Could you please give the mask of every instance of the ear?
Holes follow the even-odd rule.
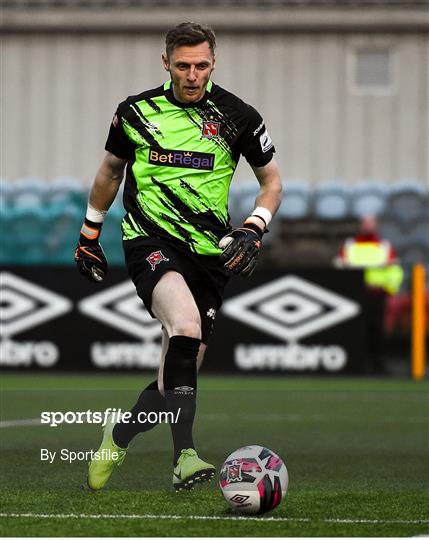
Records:
[[[213,72],[215,68],[216,58],[216,56],[213,56],[213,60],[211,72]]]
[[[170,67],[170,63],[168,57],[165,53],[162,53],[162,62],[165,70],[168,71],[169,71]]]

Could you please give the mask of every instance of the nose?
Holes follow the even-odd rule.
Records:
[[[188,81],[191,82],[195,82],[197,79],[196,70],[195,66],[191,66],[188,72],[187,77]]]

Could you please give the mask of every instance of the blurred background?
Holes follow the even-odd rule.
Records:
[[[31,281],[69,298],[73,288],[93,292],[80,282],[74,286],[73,252],[85,209],[89,188],[101,159],[110,123],[118,103],[126,97],[161,84],[166,78],[160,62],[165,31],[181,21],[192,20],[213,26],[218,37],[217,65],[213,80],[255,106],[263,115],[275,145],[284,183],[284,201],[268,235],[256,285],[286,276],[292,268],[295,276],[317,283],[317,271],[332,272],[334,282],[353,265],[364,287],[368,285],[363,267],[344,260],[344,241],[359,238],[361,221],[368,215],[378,218],[373,231],[394,248],[394,256],[387,263],[399,264],[404,274],[387,293],[382,282],[384,305],[379,331],[365,327],[368,311],[362,302],[359,308],[364,342],[371,341],[368,331],[382,334],[384,365],[375,371],[409,375],[412,327],[412,269],[417,263],[426,267],[426,291],[429,259],[429,12],[426,0],[240,0],[219,2],[164,0],[4,0],[2,26],[2,149],[0,219],[2,234],[0,261],[3,267],[2,334],[4,367],[43,367],[35,352],[27,364],[14,345],[21,339],[43,340],[53,327],[52,316],[40,314],[47,296],[28,285]],[[276,308],[289,332],[271,331],[271,338],[293,348],[309,337],[312,345],[320,344],[320,336],[293,332],[302,323],[333,306],[316,293],[318,307],[309,308],[308,302],[315,293],[287,282],[288,290]],[[258,187],[246,162],[240,164],[230,190],[230,213],[233,224],[240,224],[252,208]],[[119,195],[108,215],[103,232],[103,243],[111,266],[123,266],[123,258],[119,228],[124,209]],[[44,367],[57,367],[67,353],[59,353],[51,364],[46,360]],[[115,367],[135,368],[149,365],[124,361]],[[346,294],[355,286],[346,281],[337,293]],[[359,367],[364,370],[368,353],[363,352]],[[67,310],[63,300],[63,312],[53,300],[60,318]],[[272,369],[288,370],[279,360]],[[125,322],[116,323],[116,331],[124,331]],[[334,329],[337,336],[343,333],[344,325]],[[36,312],[36,327],[28,322]],[[154,334],[147,330],[144,339],[152,339]],[[231,361],[239,367],[238,352]],[[419,295],[428,298],[420,284]],[[295,300],[299,288],[301,301]]]

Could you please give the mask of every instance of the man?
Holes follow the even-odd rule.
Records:
[[[91,489],[102,489],[116,466],[122,462],[129,444],[136,435],[155,427],[138,421],[139,413],[168,411],[178,417],[177,423],[170,423],[174,447],[173,464],[173,484],[176,490],[192,488],[194,484],[207,481],[214,476],[214,466],[201,460],[195,450],[192,434],[197,390],[197,371],[202,362],[214,321],[215,312],[221,306],[224,287],[231,273],[244,276],[250,275],[256,265],[263,235],[281,200],[281,183],[278,168],[273,158],[274,148],[261,117],[257,111],[229,92],[213,83],[210,78],[215,66],[215,37],[212,30],[193,23],[182,23],[168,32],[162,62],[171,79],[162,86],[128,98],[120,104],[114,117],[105,147],[107,153],[98,171],[90,194],[88,208],[75,256],[80,271],[90,280],[101,281],[108,268],[99,240],[103,219],[117,192],[126,166],[124,205],[127,212],[122,223],[124,251],[129,274],[148,311],[162,323],[162,352],[158,379],[143,390],[131,412],[131,421],[106,425],[101,448],[120,455],[118,459],[93,460],[89,465],[88,484]],[[261,187],[254,210],[242,227],[231,231],[227,207],[229,185],[241,153],[252,167]]]
[[[377,219],[373,216],[364,216],[360,224],[358,233],[355,237],[347,239],[340,249],[334,262],[337,267],[346,268],[363,268],[366,287],[365,307],[368,348],[372,364],[371,369],[378,374],[384,374],[386,370],[383,363],[382,354],[386,298],[399,292],[403,279],[403,272],[398,260],[396,251],[389,241],[379,236]]]

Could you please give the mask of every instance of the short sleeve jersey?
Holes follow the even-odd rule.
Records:
[[[194,104],[184,104],[176,101],[169,81],[162,86],[128,98],[119,105],[111,126],[105,149],[120,158],[128,160],[124,196],[124,205],[127,212],[122,223],[123,239],[129,240],[141,237],[154,236],[169,240],[198,255],[217,255],[221,252],[217,243],[229,231],[228,196],[230,184],[241,154],[252,166],[261,167],[269,163],[275,150],[260,114],[252,107],[231,93],[210,81],[202,99]]]

